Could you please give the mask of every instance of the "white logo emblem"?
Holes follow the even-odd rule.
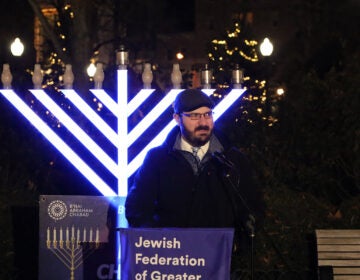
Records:
[[[67,207],[65,203],[63,201],[59,200],[55,200],[51,202],[48,207],[48,213],[51,218],[55,220],[61,220],[66,217],[67,213]]]

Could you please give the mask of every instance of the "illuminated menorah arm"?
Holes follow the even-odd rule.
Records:
[[[96,158],[117,178],[117,165],[89,135],[74,121],[42,90],[29,90],[51,113],[68,129],[91,154]],[[105,122],[101,118],[97,118],[90,112],[91,108],[86,116],[94,123],[99,130],[105,134],[112,143],[116,144],[117,136]],[[75,95],[78,95],[72,90],[64,90],[69,96],[69,91]],[[89,105],[81,104],[84,107]]]
[[[34,125],[43,136],[48,139],[53,146],[62,153],[64,157],[70,161],[73,165],[75,167],[79,170],[81,174],[86,174],[86,178],[105,196],[116,196],[116,195],[110,186],[90,168],[88,164],[78,156],[76,152],[55,133],[37,114],[33,112],[31,108],[12,90],[7,89],[5,90],[0,90],[3,95],[20,113]]]
[[[117,131],[113,130],[71,87],[71,83],[66,85],[66,89],[61,90],[64,94],[79,110],[109,141],[117,150],[117,162],[110,158],[98,144],[76,123],[41,89],[35,89],[30,91],[79,141],[117,180],[117,192],[110,186],[66,143],[20,98],[11,89],[11,79],[6,77],[9,70],[6,66],[6,73],[1,77],[5,89],[0,90],[4,97],[38,129],[73,165],[105,196],[117,196],[127,197],[128,179],[141,165],[148,150],[162,143],[170,131],[176,124],[172,119],[161,131],[158,135],[153,138],[145,148],[136,155],[132,161],[128,163],[128,149],[172,103],[178,93],[183,90],[178,88],[179,79],[177,79],[177,89],[172,89],[128,134],[128,118],[155,90],[148,88],[152,82],[147,78],[146,89],[141,90],[129,103],[127,99],[128,93],[127,70],[123,68],[118,71],[117,103],[103,90],[98,88],[90,90],[117,119]],[[237,88],[232,90],[214,109],[214,120],[218,119],[245,91]],[[208,95],[212,94],[214,90],[207,85],[203,91]],[[98,80],[97,85],[101,84]]]

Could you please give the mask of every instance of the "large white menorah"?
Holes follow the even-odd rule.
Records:
[[[169,91],[136,126],[129,131],[128,124],[128,117],[156,90],[146,87],[141,90],[128,102],[128,73],[126,69],[117,70],[117,100],[113,99],[108,93],[101,89],[90,89],[91,93],[112,113],[117,122],[117,130],[115,130],[73,89],[62,89],[61,91],[81,113],[83,118],[91,122],[117,151],[117,161],[112,159],[98,143],[76,122],[42,89],[35,89],[29,90],[68,130],[83,146],[91,156],[95,157],[103,166],[110,173],[116,178],[117,186],[109,185],[89,164],[86,160],[82,159],[77,151],[54,131],[41,117],[32,110],[30,106],[11,89],[11,82],[2,77],[4,88],[0,92],[20,113],[30,121],[41,134],[47,138],[50,142],[80,173],[84,175],[97,190],[105,196],[117,196],[126,197],[128,189],[128,179],[141,165],[148,150],[161,144],[167,135],[176,124],[174,120],[170,119],[156,136],[148,142],[144,148],[129,162],[128,151],[130,147],[151,125],[166,110],[170,107],[176,96],[183,89],[175,88]],[[214,108],[214,122],[244,93],[244,89],[234,87]],[[210,96],[214,89],[204,87],[203,91]]]

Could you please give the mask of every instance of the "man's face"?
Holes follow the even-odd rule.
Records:
[[[212,114],[212,110],[207,107],[201,107],[197,109],[190,112],[185,112],[178,114],[174,114],[174,117],[180,127],[181,133],[184,138],[187,142],[193,146],[201,146],[207,143],[211,136],[213,131],[214,125]]]

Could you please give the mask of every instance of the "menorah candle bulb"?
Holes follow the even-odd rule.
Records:
[[[40,89],[42,84],[43,79],[43,75],[42,73],[40,64],[35,64],[34,67],[34,71],[32,76],[32,80],[34,87],[34,89]]]
[[[243,80],[243,71],[240,69],[238,64],[236,64],[235,68],[232,72],[232,77],[233,87],[236,88],[241,88],[241,84]]]
[[[144,68],[144,70],[142,74],[142,80],[144,85],[144,89],[149,89],[151,88],[151,84],[153,79],[153,74],[151,68],[151,64],[149,63],[145,63]]]
[[[94,241],[92,239],[93,231],[91,227],[90,231],[89,242],[90,242]]]
[[[96,237],[95,241],[98,242],[99,242],[99,229],[97,229],[96,232]]]
[[[104,80],[104,76],[103,65],[102,63],[97,63],[96,68],[96,70],[93,78],[94,80],[94,85],[95,89],[100,89],[102,88],[102,84]]]
[[[11,87],[12,77],[13,79],[10,69],[10,65],[8,64],[3,64],[3,70],[1,76],[1,81],[3,84],[3,88],[6,89],[10,89]]]
[[[54,226],[53,233],[53,241],[56,241],[56,229]]]
[[[83,233],[83,242],[86,242],[86,228],[84,228]]]
[[[50,230],[48,226],[47,231],[47,241],[51,240],[50,239]]]
[[[204,69],[201,72],[201,81],[204,89],[210,89],[211,87],[212,71],[210,70],[208,65],[206,64]]]
[[[60,241],[63,241],[63,231],[61,226],[60,229]]]
[[[119,69],[125,70],[127,67],[128,62],[129,64],[129,55],[128,51],[125,50],[125,46],[121,45],[119,50],[116,53],[116,62],[118,66]]]
[[[173,86],[174,89],[180,89],[182,80],[182,75],[180,69],[180,67],[178,63],[174,64],[173,65],[173,70],[171,74],[171,79]]]
[[[73,85],[74,79],[74,75],[72,71],[72,65],[70,64],[66,64],[65,67],[65,71],[63,77],[64,85],[65,89],[71,89]]]

